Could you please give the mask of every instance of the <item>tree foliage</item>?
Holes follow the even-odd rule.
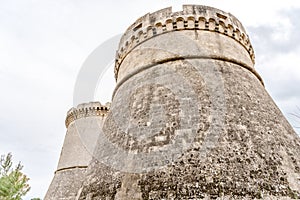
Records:
[[[13,166],[12,159],[12,155],[13,154],[9,153],[6,156],[2,155],[0,159],[0,200],[21,200],[23,196],[27,195],[26,194],[30,189],[30,187],[28,183],[29,178],[21,172],[21,171],[23,167],[20,162],[14,169]]]

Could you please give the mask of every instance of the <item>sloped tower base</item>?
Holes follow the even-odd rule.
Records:
[[[103,127],[103,131],[110,142],[118,148],[135,155],[150,154],[157,151],[166,156],[172,154],[171,159],[161,160],[146,160],[155,164],[165,162],[165,164],[158,167],[138,167],[139,162],[125,163],[122,167],[115,165],[114,155],[111,156],[112,162],[102,159],[103,150],[101,140],[92,161],[87,170],[87,175],[81,190],[79,199],[253,199],[300,199],[300,140],[294,131],[266,91],[261,79],[254,69],[254,54],[249,40],[241,23],[232,15],[213,8],[202,6],[184,6],[183,11],[174,13],[169,8],[141,17],[128,29],[121,40],[115,69],[117,82],[111,109]],[[180,153],[173,149],[174,141],[183,132],[193,139],[180,143],[184,147]]]
[[[143,174],[121,173],[95,160],[91,163],[88,169],[88,175],[81,194],[80,199],[84,199],[88,196],[94,199],[135,199],[195,199],[224,197],[225,200],[231,197],[249,199],[259,198],[268,199],[299,199],[300,191],[299,179],[300,175],[300,140],[270,97],[265,91],[258,79],[246,70],[234,64],[222,61],[214,61],[218,67],[224,81],[226,102],[226,108],[225,125],[215,146],[207,155],[204,160],[201,156],[201,147],[199,143],[187,151],[176,161],[159,170]]]

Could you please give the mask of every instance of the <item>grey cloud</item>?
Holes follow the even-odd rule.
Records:
[[[256,59],[256,68],[264,80],[267,90],[276,102],[279,107],[294,127],[299,126],[298,122],[294,122],[290,115],[297,112],[297,106],[300,106],[300,84],[299,69],[297,60],[289,60],[292,54],[295,59],[300,53],[300,20],[300,9],[292,8],[294,9],[283,10],[279,11],[276,19],[272,23],[256,26],[247,27],[251,42],[254,48]],[[287,37],[281,39],[272,37],[274,34],[287,35]],[[282,21],[279,22],[281,18],[286,20],[291,26],[282,25]],[[300,135],[300,129],[295,129],[298,133]]]
[[[273,23],[267,25],[253,26],[247,27],[250,37],[252,43],[255,48],[257,54],[262,54],[268,56],[273,56],[276,54],[284,53],[288,53],[300,48],[300,21],[297,19],[300,19],[300,9],[291,9],[287,10],[283,10],[278,13],[278,19],[274,19]],[[285,30],[285,27],[280,27],[278,22],[281,18],[285,18],[289,20],[292,25],[290,30]],[[279,32],[283,33],[287,33],[287,31],[291,31],[287,38],[284,41],[272,38],[271,36]]]

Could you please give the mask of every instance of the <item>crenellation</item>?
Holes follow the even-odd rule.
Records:
[[[216,32],[231,37],[242,45],[248,52],[253,64],[255,63],[255,58],[253,49],[248,36],[246,33],[244,28],[237,18],[232,15],[232,14],[224,12],[220,10],[205,6],[183,5],[183,11],[173,12],[171,7],[152,13],[148,13],[140,18],[129,27],[121,39],[116,56],[115,71],[115,78],[117,79],[120,64],[127,55],[129,53],[137,46],[143,42],[153,37],[173,31],[188,30],[202,30]]]
[[[66,127],[68,128],[69,124],[78,119],[93,116],[106,116],[109,111],[110,107],[110,103],[105,103],[107,104],[103,105],[99,102],[88,102],[90,103],[85,103],[79,104],[75,109],[74,107],[70,109],[67,113],[67,116],[65,122]]]

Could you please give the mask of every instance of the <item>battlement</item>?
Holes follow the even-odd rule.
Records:
[[[67,116],[65,122],[66,127],[68,128],[69,124],[74,121],[81,118],[93,116],[102,116],[102,117],[106,116],[110,109],[110,103],[105,103],[107,104],[103,105],[99,102],[88,102],[90,103],[85,103],[79,104],[75,109],[74,107],[70,109],[67,113]]]
[[[183,5],[183,11],[173,12],[171,7],[170,7],[151,13],[146,14],[138,19],[126,30],[121,39],[119,44],[119,48],[116,54],[115,73],[116,80],[121,62],[126,56],[131,51],[139,44],[151,38],[164,33],[183,30],[202,30],[216,32],[232,38],[240,43],[248,52],[251,59],[254,65],[255,59],[254,52],[248,36],[243,26],[239,20],[231,14],[212,7],[197,5]]]

